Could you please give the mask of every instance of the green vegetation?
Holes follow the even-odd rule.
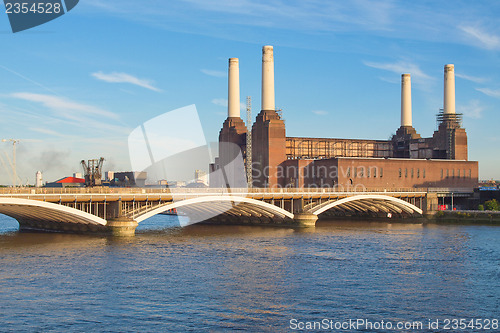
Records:
[[[480,211],[484,211],[485,210],[484,205],[480,204],[479,206],[478,204],[478,210]]]
[[[486,201],[484,205],[484,208],[489,211],[499,211],[500,209],[500,203],[495,199],[491,199],[493,200]]]

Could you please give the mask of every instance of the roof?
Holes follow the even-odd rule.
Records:
[[[66,177],[56,181],[55,183],[85,183],[85,179],[81,178],[71,177]]]

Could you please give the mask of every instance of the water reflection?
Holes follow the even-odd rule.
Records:
[[[195,225],[184,228],[175,227],[175,222],[160,216],[141,225],[135,238],[123,238],[64,234],[22,233],[5,230],[0,236],[0,300],[3,310],[0,315],[4,330],[61,331],[68,329],[110,331],[165,330],[169,331],[239,329],[263,331],[286,331],[290,318],[298,318],[303,320],[365,318],[373,320],[424,320],[448,316],[485,317],[495,316],[500,306],[500,264],[499,227],[451,226],[350,221],[321,222],[313,229],[270,228],[266,227]],[[0,218],[0,225],[11,223]]]

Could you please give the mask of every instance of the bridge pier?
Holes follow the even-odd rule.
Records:
[[[130,218],[123,217],[119,217],[108,221],[106,225],[107,232],[113,236],[121,236],[119,237],[128,236],[135,236],[135,230],[138,226],[138,222]]]
[[[301,212],[303,213],[295,213],[294,216],[294,224],[299,227],[315,227],[316,221],[318,220],[318,216],[314,214]]]

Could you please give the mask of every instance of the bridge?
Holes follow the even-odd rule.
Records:
[[[203,222],[237,224],[281,225],[299,227],[307,227],[314,226],[318,218],[337,216],[399,217],[403,218],[419,216],[432,209],[433,199],[429,200],[429,192],[425,190],[408,190],[376,192],[372,191],[346,191],[340,192],[327,189],[230,189],[179,189],[113,188],[103,187],[101,188],[11,188],[0,190],[0,213],[13,217],[18,221],[21,230],[59,231],[89,233],[108,233],[114,235],[133,235],[138,224],[155,215],[175,208],[180,214],[187,215],[191,223]]]

